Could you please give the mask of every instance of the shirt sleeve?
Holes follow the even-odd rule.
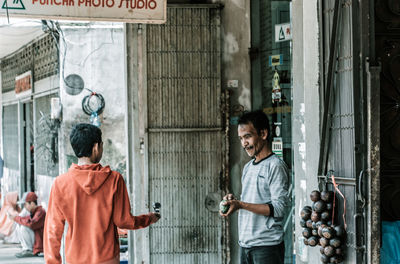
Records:
[[[15,222],[28,227],[34,230],[42,228],[44,225],[45,220],[45,216],[46,214],[44,210],[37,210],[32,218],[29,215],[24,217],[18,216],[15,217]]]
[[[271,202],[273,209],[273,217],[280,218],[284,217],[285,208],[288,203],[288,171],[286,165],[282,163],[284,162],[280,162],[270,168],[270,172],[268,180],[269,187],[271,195]]]
[[[114,196],[113,205],[114,209],[113,216],[113,220],[117,227],[124,229],[138,229],[146,227],[150,225],[150,217],[148,214],[136,216],[131,215],[131,208],[126,186],[124,181],[121,175],[119,175],[117,185],[117,190]]]
[[[61,254],[60,256],[61,239],[64,231],[65,219],[63,214],[58,205],[58,200],[60,196],[57,186],[57,181],[55,181],[52,187],[49,200],[48,209],[45,222],[44,233],[44,239],[43,243],[44,247],[44,257],[47,264],[62,264]]]

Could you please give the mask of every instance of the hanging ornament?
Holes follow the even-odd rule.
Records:
[[[274,103],[276,102],[280,102],[282,101],[282,97],[280,85],[280,78],[278,73],[275,69],[275,72],[273,78],[272,98],[272,102]]]

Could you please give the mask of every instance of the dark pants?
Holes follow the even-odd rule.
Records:
[[[285,251],[284,242],[280,243],[282,244],[271,246],[263,246],[247,248],[240,247],[240,263],[243,264],[284,264],[284,257]]]

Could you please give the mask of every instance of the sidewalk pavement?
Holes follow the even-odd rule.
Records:
[[[1,243],[2,241],[0,243],[0,264],[36,264],[40,263],[41,264],[45,263],[43,257],[39,257],[19,258],[15,257],[15,254],[21,251],[21,247],[20,244],[5,244]]]

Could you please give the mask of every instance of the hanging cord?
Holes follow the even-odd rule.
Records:
[[[338,187],[339,185],[336,183],[335,178],[332,170],[327,173],[331,175],[331,178],[334,188],[333,206],[332,211],[332,225],[334,225],[335,204],[336,196],[336,192],[338,192],[342,197],[344,201],[344,211],[343,213],[344,229],[347,230],[347,226],[345,217],[346,213],[346,199],[344,195],[342,193]]]
[[[99,115],[103,112],[105,105],[105,101],[102,95],[98,93],[91,91],[91,94],[84,97],[82,101],[82,109],[86,114],[90,116],[94,113],[95,113],[98,115]],[[97,102],[98,102],[98,106],[97,109],[92,109],[90,105],[90,101],[93,100],[94,97]]]
[[[8,24],[10,24],[9,16],[8,5],[7,0],[5,0],[4,4],[5,3],[7,18]]]

